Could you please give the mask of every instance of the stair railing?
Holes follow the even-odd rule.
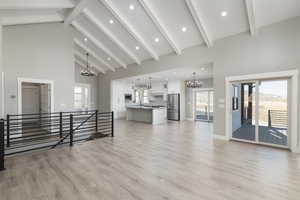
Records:
[[[97,116],[98,112],[99,111],[96,111],[93,113],[82,122],[74,129],[73,130],[73,125],[74,121],[73,118],[73,114],[70,114],[70,129],[69,133],[62,137],[56,144],[52,146],[52,149],[64,142],[64,140],[68,138],[69,136],[70,138],[70,146],[73,146],[73,138],[74,132],[84,125],[87,122],[94,116]],[[96,127],[97,129],[97,124]],[[97,121],[97,118],[96,119]]]

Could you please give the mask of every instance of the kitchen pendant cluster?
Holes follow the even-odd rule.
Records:
[[[138,79],[135,81],[133,83],[132,89],[152,89],[152,79],[150,76],[149,78],[144,80]]]
[[[89,53],[86,53],[86,59],[87,57],[86,61],[87,65],[86,64],[86,69],[83,69],[80,74],[83,76],[91,77],[96,75],[92,70],[91,72],[91,67],[88,60],[89,56]]]
[[[196,79],[196,72],[193,72],[193,76],[192,80],[189,80],[185,81],[186,87],[191,88],[201,88],[203,84],[202,81],[201,81],[198,79]]]

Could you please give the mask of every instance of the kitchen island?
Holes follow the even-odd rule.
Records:
[[[153,124],[153,125],[158,124],[162,124],[167,122],[167,112],[166,107],[162,107],[144,106],[140,106],[133,105],[125,107],[127,108],[127,120],[142,122]]]

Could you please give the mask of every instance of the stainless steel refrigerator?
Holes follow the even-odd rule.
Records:
[[[180,94],[168,94],[167,112],[167,116],[168,120],[180,121]]]

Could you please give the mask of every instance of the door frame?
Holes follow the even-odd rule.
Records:
[[[87,88],[88,90],[87,104],[88,110],[91,110],[92,106],[92,102],[91,98],[92,99],[91,84],[87,83],[75,83],[73,90],[74,90],[75,87],[78,87]],[[73,106],[75,107],[75,102]]]
[[[18,97],[17,95],[18,101],[18,115],[21,115],[22,113],[22,83],[26,82],[27,83],[36,83],[45,84],[49,84],[51,89],[50,94],[51,95],[50,100],[51,98],[51,105],[50,103],[51,109],[50,107],[50,112],[54,112],[54,81],[52,80],[38,79],[26,78],[22,78],[18,77],[17,79],[18,89]]]
[[[290,82],[289,86],[290,90],[288,94],[290,94],[290,106],[289,108],[290,112],[289,117],[290,115],[289,140],[289,144],[288,148],[293,152],[298,152],[300,148],[299,147],[300,143],[297,132],[298,128],[298,76],[299,72],[296,68],[295,70],[282,71],[266,73],[255,74],[236,76],[225,77],[226,87],[226,139],[231,140],[232,125],[231,104],[231,98],[232,94],[231,85],[232,82],[244,81],[248,81],[268,79],[272,79],[289,78]],[[275,145],[265,144],[272,146],[279,146]],[[263,142],[259,144],[264,144]]]
[[[210,91],[214,92],[214,88],[200,88],[196,89],[193,89],[192,96],[193,94],[192,100],[193,120],[196,121],[195,115],[196,111],[196,92],[212,92]],[[199,121],[208,122],[209,120],[206,121],[202,120],[196,120]],[[209,95],[208,101],[210,100],[210,96]]]

